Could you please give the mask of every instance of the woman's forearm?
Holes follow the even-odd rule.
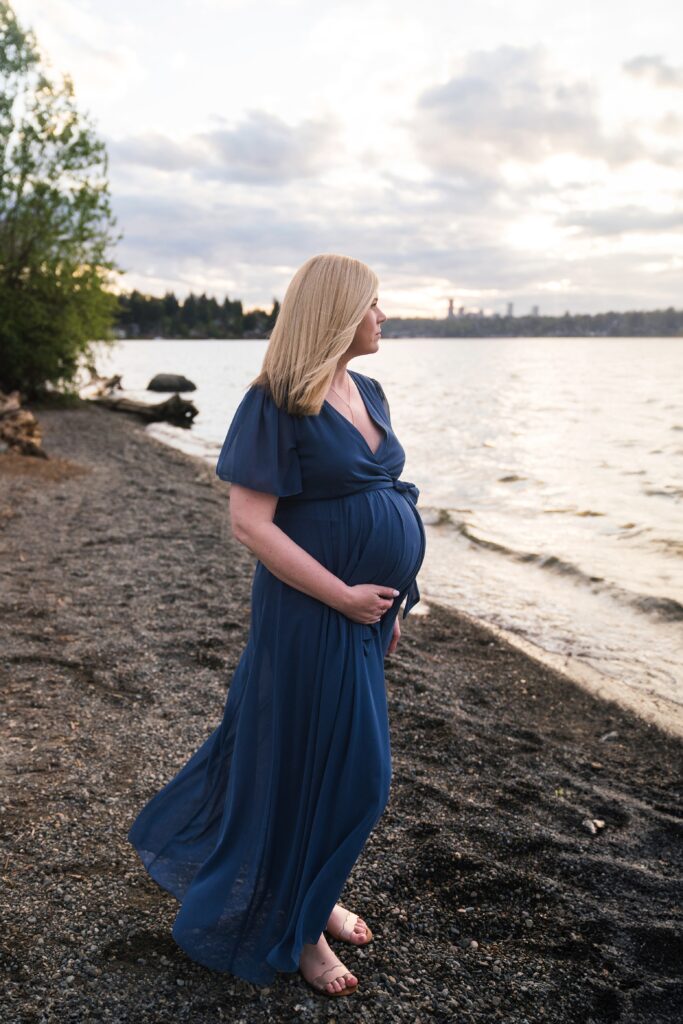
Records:
[[[346,583],[328,570],[292,539],[273,522],[258,521],[250,525],[244,525],[234,531],[236,539],[252,551],[268,570],[284,582],[343,613],[348,606],[346,600],[349,588]]]

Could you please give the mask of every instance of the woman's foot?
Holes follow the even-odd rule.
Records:
[[[303,944],[299,965],[302,976],[316,990],[330,996],[349,995],[357,988],[358,980],[339,960],[331,950],[323,934],[317,944]]]
[[[351,943],[355,945],[366,945],[372,938],[372,932],[362,918],[338,904],[335,904],[327,923],[326,929],[333,938]]]

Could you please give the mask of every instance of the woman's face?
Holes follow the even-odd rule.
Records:
[[[378,305],[378,298],[374,297],[371,304],[357,328],[350,348],[355,355],[374,353],[378,350],[381,333],[380,326],[387,318]]]

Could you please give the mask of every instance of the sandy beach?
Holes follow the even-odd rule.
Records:
[[[376,938],[366,950],[331,942],[340,959],[359,976],[359,994],[337,1002],[314,995],[294,973],[262,989],[191,962],[169,937],[177,903],[148,878],[125,837],[140,806],[177,771],[220,720],[227,688],[247,636],[253,556],[229,534],[229,489],[203,462],[151,439],[137,420],[83,403],[71,409],[33,408],[42,423],[47,461],[0,452],[0,680],[3,697],[2,882],[3,1021],[239,1022],[348,1021],[662,1024],[680,1019],[683,1009],[681,741],[617,704],[599,699],[466,617],[435,605],[406,619],[398,649],[385,663],[394,761],[391,801],[347,883],[342,902],[368,920]]]

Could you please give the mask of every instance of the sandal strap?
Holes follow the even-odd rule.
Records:
[[[343,966],[339,961],[327,969],[313,979],[313,984],[322,989],[327,983],[351,976],[351,972],[347,971],[335,978],[327,979],[327,981],[323,981],[326,974],[333,970]]]
[[[332,934],[335,939],[352,942],[351,937],[353,934],[356,924],[360,921],[364,925],[366,934],[366,941],[368,941],[369,930],[367,925],[363,919],[358,915],[340,905],[340,909],[345,910],[345,917],[339,930],[336,932],[328,928],[327,930]],[[348,932],[348,937],[345,933],[347,926],[347,922],[350,916],[354,916],[356,919],[353,925]],[[362,945],[365,943],[351,943],[355,945]]]
[[[349,917],[354,912],[347,911],[343,922],[340,929],[339,938],[344,939],[344,932],[346,927],[346,923]],[[350,936],[353,932],[353,926],[349,934]],[[355,928],[355,922],[354,925]]]
[[[348,934],[348,939],[352,935],[356,925],[360,920],[365,926],[366,934],[367,936],[367,926],[360,916],[349,910],[347,910],[346,915],[342,924],[337,938],[344,940],[346,938],[344,934],[346,928],[346,924],[350,916],[354,916],[356,919]]]

